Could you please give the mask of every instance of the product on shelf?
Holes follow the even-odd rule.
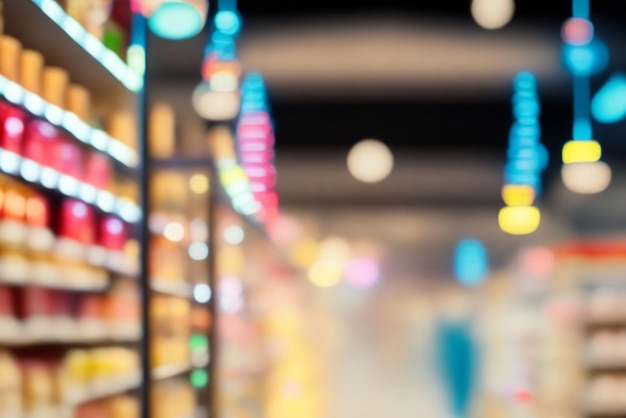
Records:
[[[22,49],[22,45],[20,41],[10,36],[2,35],[0,38],[0,56],[2,56],[2,60],[0,60],[0,74],[12,81],[18,81],[18,69],[19,59]]]
[[[188,322],[190,310],[190,302],[185,299],[177,297],[158,294],[154,296],[151,304],[150,321],[152,329],[151,354],[151,358],[153,367],[174,364],[188,364],[191,360],[189,344],[189,338],[190,332]]]
[[[57,106],[62,109],[66,109],[66,99],[69,80],[69,75],[63,68],[57,67],[44,67],[42,75],[42,98],[49,103]]]
[[[44,59],[42,54],[37,51],[29,49],[24,49],[21,54],[19,65],[19,84],[27,90],[40,96],[42,89],[42,76],[44,64]]]
[[[22,376],[20,368],[14,356],[9,352],[4,350],[0,350],[0,416],[5,417],[17,417],[21,416],[23,409],[22,397],[21,393],[22,389]]]
[[[175,117],[173,108],[165,103],[159,103],[152,106],[149,119],[149,130],[150,150],[154,158],[167,158],[172,156],[175,151]]]
[[[161,418],[184,417],[193,416],[195,410],[196,400],[196,394],[194,389],[190,383],[181,379],[170,379],[164,381],[158,382],[153,385],[151,396],[151,410],[154,418]]]

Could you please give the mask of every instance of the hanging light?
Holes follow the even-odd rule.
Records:
[[[186,39],[195,36],[201,31],[204,26],[208,9],[208,4],[206,0],[164,0],[157,6],[147,10],[149,28],[158,36],[166,39],[177,40]]]
[[[240,99],[238,91],[216,91],[211,88],[211,83],[203,80],[195,89],[192,96],[192,100],[193,108],[199,116],[205,119],[215,121],[225,121],[234,119],[238,115],[240,107]]]

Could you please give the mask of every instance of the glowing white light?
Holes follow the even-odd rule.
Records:
[[[47,120],[51,123],[57,125],[62,125],[64,118],[64,111],[60,107],[50,104],[48,104],[45,109],[44,113]]]
[[[73,39],[78,42],[81,42],[84,35],[85,31],[82,25],[70,16],[68,16],[63,19],[62,29]]]
[[[230,72],[217,72],[211,76],[210,82],[210,86],[213,91],[222,92],[228,92],[235,91],[238,87],[238,80],[236,75]]]
[[[210,84],[206,82],[202,82],[195,89],[192,96],[192,102],[194,109],[198,115],[205,119],[209,120],[222,121],[234,119],[238,114],[240,107],[240,98],[237,92],[227,92],[213,91]]]
[[[83,46],[87,51],[91,55],[98,60],[102,62],[101,58],[106,49],[104,46],[97,38],[90,34],[86,34],[83,42]]]
[[[58,24],[66,15],[63,10],[59,4],[52,0],[42,0],[40,3],[40,7],[43,12],[54,21]]]
[[[473,0],[471,6],[471,12],[474,19],[478,25],[485,29],[492,30],[502,28],[510,22],[514,14],[515,8],[515,4],[514,0]]]
[[[141,209],[134,204],[123,200],[119,200],[118,205],[118,213],[121,218],[130,223],[134,223],[140,220],[141,216]]]
[[[17,84],[11,81],[7,81],[6,85],[3,92],[6,99],[12,103],[17,104],[21,104],[23,100],[24,92],[23,88]]]
[[[43,167],[42,169],[40,182],[45,188],[52,189],[57,187],[60,175],[57,171],[51,168],[47,167]]]
[[[84,201],[91,204],[91,203],[95,203],[97,198],[97,189],[93,186],[89,184],[83,183],[80,188],[79,195],[80,198]]]
[[[100,191],[97,200],[97,204],[99,208],[105,212],[109,213],[113,211],[115,207],[115,198],[110,192],[104,191]]]
[[[127,166],[132,167],[136,165],[137,159],[137,154],[127,146],[117,140],[111,139],[109,146],[108,153],[116,160],[121,162]]]
[[[349,261],[352,251],[349,243],[343,238],[335,236],[331,236],[323,240],[320,245],[319,256],[320,260],[332,262],[343,265]]]
[[[228,227],[224,230],[223,235],[225,241],[232,245],[238,245],[242,243],[244,239],[245,235],[244,230],[238,226],[234,225]]]
[[[165,226],[163,234],[165,238],[173,242],[177,242],[182,241],[185,235],[185,231],[183,225],[177,222],[170,222]]]
[[[596,162],[573,163],[563,165],[561,172],[563,182],[570,191],[581,194],[592,194],[602,192],[609,186],[611,179],[611,169],[605,162],[598,161]]]
[[[109,145],[110,137],[104,131],[98,130],[93,130],[91,137],[91,145],[97,149],[101,151],[105,151]]]
[[[40,179],[41,173],[41,166],[34,161],[27,159],[23,159],[20,169],[20,173],[22,177],[26,180],[30,182],[36,182]]]
[[[383,143],[377,140],[371,139],[366,139],[356,144],[350,151],[347,158],[347,165],[350,172],[356,179],[366,183],[372,183],[379,182],[386,178],[391,172],[393,168],[393,155],[387,146]]]
[[[80,183],[74,178],[68,175],[64,175],[62,174],[59,179],[58,187],[62,194],[73,197],[77,196]]]
[[[209,251],[207,244],[203,242],[194,242],[189,245],[188,252],[191,259],[198,261],[204,260],[208,257]]]
[[[199,283],[194,286],[193,292],[193,296],[195,300],[199,303],[206,303],[210,301],[212,294],[210,287],[207,284]]]
[[[5,173],[14,174],[18,174],[20,166],[22,160],[20,156],[12,152],[4,150],[1,150],[0,157],[0,167]]]
[[[27,110],[31,113],[37,116],[42,116],[45,110],[45,103],[41,97],[33,93],[29,92],[25,94],[24,101],[24,105]]]

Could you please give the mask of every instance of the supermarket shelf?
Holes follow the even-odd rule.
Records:
[[[191,299],[193,294],[191,285],[187,282],[175,282],[167,281],[159,279],[152,279],[150,282],[150,287],[152,291],[163,294],[173,296],[189,299]]]
[[[119,251],[113,251],[96,245],[88,246],[70,239],[55,237],[51,230],[44,228],[33,228],[18,222],[0,221],[0,245],[22,250],[33,253],[45,254],[59,260],[77,262],[90,267],[97,267],[115,274],[132,277],[136,277],[139,269],[138,261]],[[108,277],[98,274],[91,274],[87,275],[82,272],[73,275],[69,273],[61,266],[53,262],[28,262],[23,258],[13,256],[7,259],[0,257],[0,266],[5,267],[0,270],[0,281],[8,284],[23,285],[33,284],[48,287],[54,287],[78,290],[97,290],[108,286]]]
[[[205,368],[208,364],[208,359],[205,355],[203,358],[198,360],[191,363],[186,363],[166,365],[156,367],[152,371],[152,376],[153,380],[163,380],[175,377],[189,372],[197,368]]]
[[[165,159],[155,159],[151,161],[152,167],[159,169],[180,169],[187,170],[191,169],[208,168],[212,167],[214,163],[213,159],[202,156],[202,157],[184,155],[180,155]]]
[[[73,81],[84,85],[97,95],[103,95],[108,99],[135,94],[143,88],[143,79],[113,52],[109,50],[97,38],[90,34],[74,19],[67,15],[63,9],[53,0],[14,0],[5,2],[4,9],[5,33],[18,39],[27,47],[39,51],[44,55],[47,64],[59,66],[67,68]],[[23,22],[30,22],[26,26]]]
[[[78,199],[88,204],[95,205],[106,213],[114,214],[129,223],[137,223],[141,217],[141,210],[138,205],[116,196],[105,190],[98,189],[93,186],[61,173],[51,168],[43,166],[31,160],[26,159],[15,153],[0,148],[0,172],[20,178],[33,185],[56,191],[65,196]]]
[[[99,346],[121,344],[133,344],[139,342],[138,336],[117,337],[109,335],[96,338],[96,335],[92,338],[75,334],[75,335],[52,336],[30,337],[23,335],[15,335],[12,337],[4,334],[0,339],[0,346],[9,347],[30,347],[41,346],[64,345],[97,345]]]
[[[622,408],[605,408],[587,407],[583,410],[585,416],[598,417],[598,418],[605,417],[607,418],[612,417],[622,417],[626,416],[626,407]]]
[[[93,128],[79,118],[76,114],[62,109],[45,101],[39,96],[23,88],[18,84],[0,75],[0,95],[9,102],[25,109],[34,116],[42,118],[57,127],[66,131],[79,141],[109,155],[117,162],[128,168],[136,168],[138,164],[138,157],[137,152],[116,139],[108,135],[105,131]]]
[[[87,389],[76,394],[65,402],[69,405],[74,406],[112,396],[136,389],[140,388],[141,384],[141,378],[139,374],[136,374],[108,381],[104,381],[99,383],[90,385]]]

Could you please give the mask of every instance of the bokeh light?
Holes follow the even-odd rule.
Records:
[[[204,242],[194,242],[189,245],[188,252],[191,259],[198,261],[204,260],[208,257],[209,251],[208,245]]]
[[[358,180],[367,183],[375,183],[384,180],[391,172],[393,168],[393,155],[387,146],[380,141],[372,139],[367,139],[356,143],[349,152],[347,159],[347,163],[348,169],[352,176]]]
[[[165,238],[173,242],[178,242],[183,240],[185,235],[185,231],[184,227],[181,223],[177,222],[170,222],[165,225],[163,232]]]
[[[597,141],[591,140],[573,140],[567,142],[562,149],[562,158],[564,164],[587,162],[594,162],[600,160],[602,153],[601,145]]]
[[[597,121],[604,123],[614,123],[626,118],[626,76],[622,73],[615,73],[596,94],[593,99],[591,105],[592,114]]]
[[[502,231],[512,235],[524,235],[532,233],[539,227],[541,218],[540,212],[536,207],[530,206],[510,206],[501,209],[498,216],[498,222]]]
[[[234,119],[239,112],[240,106],[240,98],[237,91],[216,91],[212,89],[210,82],[202,81],[194,90],[192,97],[192,104],[194,109],[199,116],[207,120],[220,121],[225,121]]]
[[[596,39],[585,45],[573,45],[565,44],[563,48],[563,59],[567,68],[573,75],[580,76],[590,76],[598,73],[605,69],[609,61],[609,53],[607,45]]]
[[[552,272],[554,268],[556,260],[555,254],[551,249],[539,247],[540,248],[531,248],[522,252],[520,258],[520,267],[523,273],[536,277],[540,277],[540,278],[549,276]]]
[[[299,267],[303,268],[307,268],[317,260],[319,255],[319,246],[318,242],[314,238],[307,237],[300,240],[295,244],[291,250],[291,259],[294,264]]]
[[[203,369],[197,369],[192,371],[190,378],[191,383],[195,388],[200,389],[204,388],[207,386],[209,378],[207,371]]]
[[[341,267],[338,263],[330,261],[320,260],[309,267],[308,274],[308,278],[316,287],[327,288],[337,285],[341,280],[343,272]]]
[[[244,239],[245,235],[244,230],[240,226],[236,225],[232,225],[224,229],[223,234],[224,240],[228,243],[232,245],[238,245],[242,243]]]
[[[594,33],[594,29],[593,25],[589,20],[581,18],[569,18],[563,25],[561,34],[563,42],[573,45],[580,46],[590,43],[593,39]]]
[[[611,169],[606,163],[599,161],[594,162],[585,162],[568,164],[564,164],[561,170],[561,174],[564,185],[571,191],[580,194],[593,194],[602,192],[609,186],[611,179]]]
[[[366,258],[357,258],[349,262],[345,271],[346,281],[354,287],[361,289],[369,288],[376,284],[380,277],[380,265],[374,260]]]
[[[511,206],[525,206],[530,205],[533,203],[535,196],[535,191],[533,187],[528,185],[518,185],[508,184],[503,187],[502,192],[502,198],[506,205]]]
[[[212,293],[210,288],[207,284],[199,283],[194,286],[193,292],[193,296],[197,303],[207,303],[211,299]]]
[[[209,191],[209,180],[207,176],[203,174],[195,174],[190,177],[189,182],[189,186],[193,193],[199,194],[203,194]]]
[[[501,28],[507,25],[513,17],[515,10],[515,4],[514,0],[473,0],[471,4],[471,13],[473,18],[478,25],[485,29],[492,30]]]
[[[165,39],[178,40],[189,38],[199,33],[204,25],[205,19],[207,12],[207,5],[206,0],[165,0],[160,5],[149,17],[148,22],[150,28],[154,34]]]
[[[454,272],[457,279],[461,284],[468,286],[474,286],[481,283],[488,274],[489,267],[487,251],[482,242],[474,238],[467,238],[460,241],[455,249],[454,266]]]

